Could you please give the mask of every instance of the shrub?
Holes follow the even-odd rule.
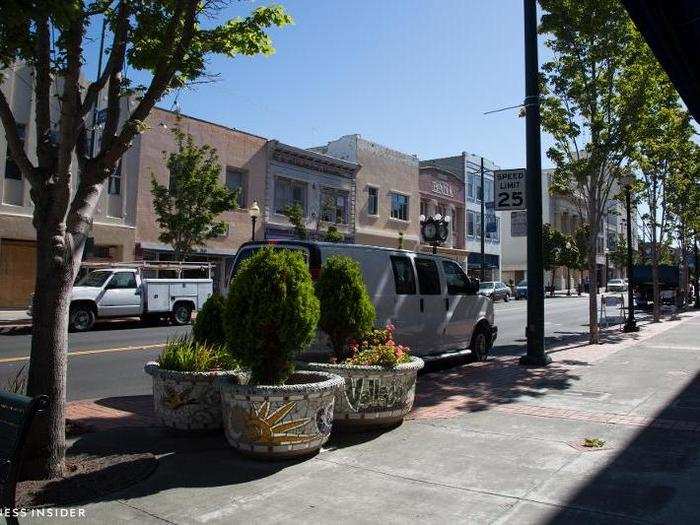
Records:
[[[409,348],[398,344],[393,339],[393,333],[394,327],[390,323],[383,329],[374,329],[366,333],[359,342],[351,341],[349,346],[352,354],[345,362],[349,364],[360,365],[375,365],[390,368],[402,363],[405,363],[411,360]]]
[[[237,362],[223,348],[204,344],[196,341],[191,336],[182,336],[177,338],[168,340],[157,360],[160,367],[167,370],[187,372],[204,372],[218,370],[235,370],[239,368]]]
[[[328,242],[341,243],[344,241],[344,237],[342,233],[338,231],[337,227],[333,225],[330,225],[327,230],[324,237],[324,241]]]
[[[224,316],[224,323],[229,351],[247,368],[251,369],[251,383],[267,385],[282,384],[294,370],[293,357],[307,349],[315,336],[319,317],[319,304],[307,266],[302,255],[296,251],[280,249],[264,248],[244,262],[231,283]]]
[[[348,341],[352,338],[359,339],[361,335],[372,329],[376,315],[374,306],[366,289],[359,264],[351,258],[344,256],[332,256],[324,263],[319,280],[316,285],[316,293],[320,300],[321,310],[319,325],[329,337],[336,359],[341,362],[350,355]]]
[[[225,304],[224,298],[219,294],[214,294],[206,300],[196,317],[192,330],[193,339],[197,342],[203,344],[222,347],[225,346],[226,339],[223,324],[223,315]]]

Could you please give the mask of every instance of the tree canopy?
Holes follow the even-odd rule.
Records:
[[[197,248],[205,246],[207,240],[224,235],[229,227],[226,222],[218,219],[219,214],[236,208],[239,195],[238,191],[230,190],[219,182],[221,169],[215,149],[208,145],[199,146],[195,144],[192,136],[175,127],[172,131],[179,151],[168,154],[167,165],[170,174],[169,186],[161,185],[152,174],[151,181],[154,208],[161,231],[159,238],[161,242],[172,245],[178,260],[184,260]]]

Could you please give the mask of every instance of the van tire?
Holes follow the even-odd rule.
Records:
[[[173,324],[181,326],[189,324],[191,322],[192,310],[193,310],[191,304],[187,302],[179,302],[174,305],[171,317]]]
[[[71,306],[69,316],[69,327],[72,332],[82,332],[89,331],[94,325],[96,316],[93,308],[87,304],[78,304],[74,306]]]
[[[484,361],[487,359],[490,346],[489,336],[486,324],[482,324],[477,326],[476,330],[473,335],[470,346],[472,361]]]

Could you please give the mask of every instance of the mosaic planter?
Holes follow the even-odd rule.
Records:
[[[301,365],[304,369],[329,372],[341,376],[345,381],[344,389],[336,394],[334,413],[334,423],[342,427],[377,428],[392,426],[401,422],[411,409],[414,401],[417,372],[425,366],[423,360],[417,357],[412,357],[410,362],[391,368],[372,366],[342,364],[308,363]]]
[[[264,459],[284,459],[315,454],[329,438],[333,421],[333,409],[336,392],[342,388],[343,378],[326,372],[295,372],[285,385],[272,386],[237,385],[232,377],[222,377],[218,382],[221,393],[223,420],[226,437],[232,447],[245,454]]]
[[[156,416],[162,425],[175,429],[196,430],[218,429],[222,427],[221,396],[216,381],[219,377],[226,377],[234,381],[241,381],[241,373],[232,371],[192,372],[184,372],[161,369],[157,362],[152,361],[147,363],[144,368],[145,372],[153,377],[153,389],[154,411]]]

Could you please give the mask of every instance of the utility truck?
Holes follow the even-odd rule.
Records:
[[[167,318],[177,325],[189,324],[193,312],[198,311],[213,291],[213,282],[211,276],[211,263],[150,262],[143,261],[134,263],[83,263],[79,277],[72,291],[69,318],[69,327],[72,331],[81,332],[90,330],[97,319],[110,318],[140,317],[149,321]],[[199,274],[206,277],[191,278],[182,277],[182,273],[191,274]],[[175,277],[159,278],[164,273]],[[31,317],[31,304],[29,313]]]

